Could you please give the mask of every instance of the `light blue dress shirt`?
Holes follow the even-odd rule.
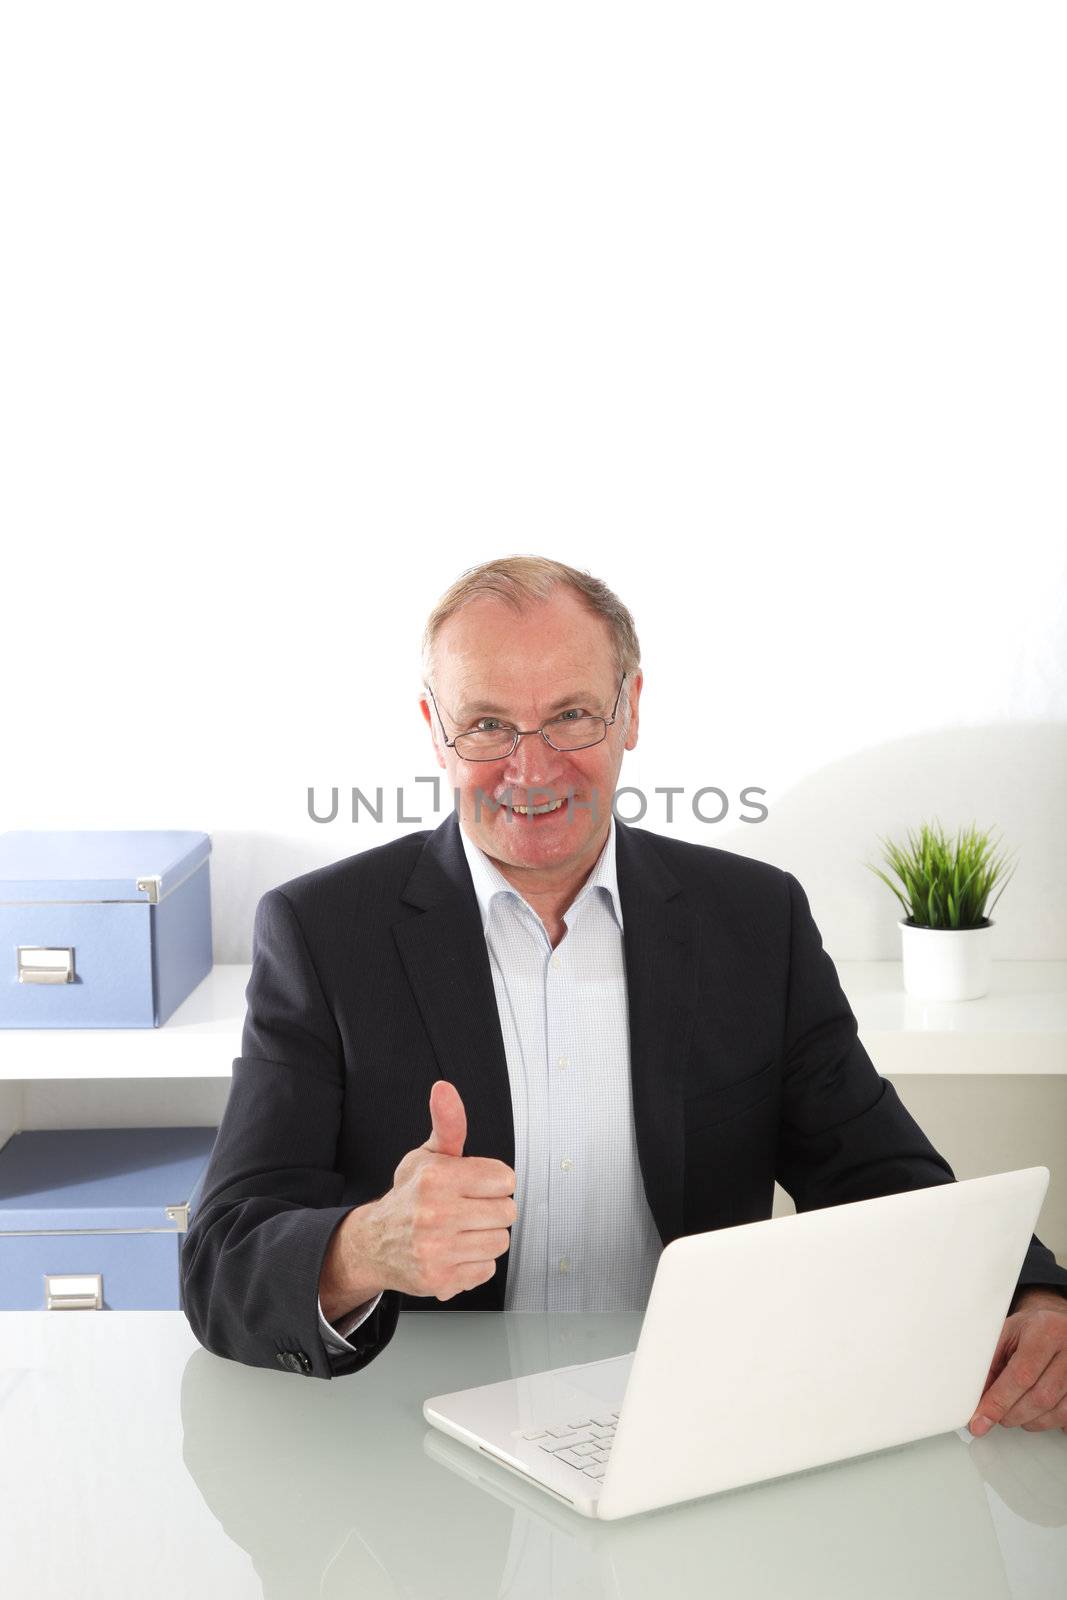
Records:
[[[645,1310],[662,1244],[647,1201],[636,1148],[630,1076],[628,1009],[621,908],[616,875],[616,822],[612,815],[605,845],[592,872],[563,916],[566,932],[555,951],[539,915],[460,827],[483,924],[507,1060],[514,1127],[517,1219],[512,1228],[504,1310],[536,1312],[633,1312]],[[347,1338],[376,1307],[379,1296],[330,1325],[319,1308],[320,1331],[329,1349],[353,1353]]]

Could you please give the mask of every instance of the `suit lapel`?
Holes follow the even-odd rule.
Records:
[[[485,936],[454,810],[427,839],[402,893],[401,900],[423,912],[393,925],[394,938],[443,1078],[453,1083],[462,1097],[469,1122],[464,1155],[492,1156],[514,1167],[514,1132],[507,1062]],[[616,821],[618,886],[624,921],[624,950],[629,1003],[631,1076],[637,1147],[647,1198],[664,1244],[681,1231],[683,1170],[682,1077],[693,1018],[694,942],[692,916],[679,885],[642,832]],[[472,1309],[502,1309],[506,1297],[507,1252],[490,1282],[454,1298],[450,1305]]]
[[[646,1195],[664,1245],[682,1230],[684,1167],[683,1080],[694,1018],[696,963],[696,926],[681,885],[660,858],[649,834],[616,821],[618,885],[624,925],[624,947],[629,1009],[631,1079],[636,1140]]]

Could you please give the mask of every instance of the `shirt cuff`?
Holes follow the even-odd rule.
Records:
[[[319,1297],[318,1304],[319,1329],[325,1343],[333,1349],[347,1352],[356,1353],[356,1347],[347,1342],[347,1338],[372,1314],[381,1299],[381,1292],[371,1300],[349,1312],[335,1324],[328,1322],[324,1315]]]

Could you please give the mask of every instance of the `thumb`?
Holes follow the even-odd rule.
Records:
[[[431,1087],[430,1106],[432,1122],[431,1134],[424,1147],[432,1152],[458,1157],[462,1155],[463,1147],[467,1134],[467,1125],[464,1107],[460,1095],[453,1085],[445,1080],[439,1080]]]

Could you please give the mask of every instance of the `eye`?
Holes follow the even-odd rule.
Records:
[[[479,718],[470,731],[495,731],[499,728],[509,726],[494,718],[489,717]],[[487,723],[495,723],[495,728],[485,728],[483,725]]]
[[[552,720],[560,722],[579,719],[586,715],[585,711],[579,708],[573,708],[557,716]]]

